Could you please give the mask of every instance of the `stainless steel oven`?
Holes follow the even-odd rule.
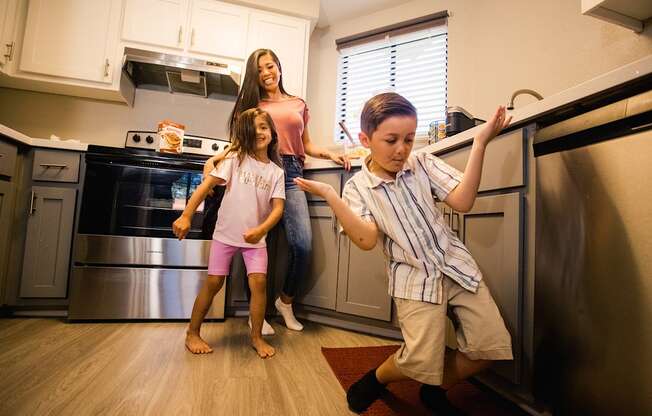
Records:
[[[128,132],[125,149],[90,145],[85,157],[83,193],[73,251],[73,264],[71,278],[69,318],[73,320],[98,319],[189,319],[194,299],[206,275],[210,242],[223,189],[217,187],[215,195],[199,206],[193,218],[191,229],[184,241],[178,241],[172,233],[171,224],[180,215],[192,193],[201,182],[204,162],[208,157],[226,146],[228,141],[186,136],[183,155],[156,153],[156,135],[149,132]],[[220,319],[224,317],[225,289],[216,298],[207,317]]]

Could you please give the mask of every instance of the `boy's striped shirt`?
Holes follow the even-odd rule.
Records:
[[[435,205],[434,195],[441,201],[461,182],[462,174],[436,157],[424,152],[411,154],[394,181],[381,179],[367,169],[368,157],[361,169],[346,184],[343,191],[343,199],[354,212],[362,218],[376,223],[381,233],[387,273],[389,277],[389,294],[394,297],[437,303],[442,303],[442,273],[449,276],[467,290],[475,292],[482,277],[480,270],[467,249],[444,221],[442,213]]]

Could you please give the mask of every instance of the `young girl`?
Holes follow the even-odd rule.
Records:
[[[243,112],[238,119],[232,137],[234,142],[224,160],[205,178],[189,200],[183,214],[173,223],[173,233],[182,240],[189,230],[193,213],[215,185],[226,185],[226,190],[219,211],[209,257],[208,276],[195,301],[185,343],[186,347],[193,353],[199,354],[212,352],[211,348],[200,336],[200,326],[215,296],[223,285],[225,277],[229,272],[232,255],[241,250],[245,263],[251,295],[250,308],[252,345],[261,358],[271,357],[276,351],[263,340],[261,332],[266,304],[266,286],[267,256],[265,235],[282,217],[285,196],[284,185],[284,174],[278,154],[278,138],[272,119],[267,112],[255,108]]]
[[[298,331],[303,330],[303,325],[295,318],[292,305],[299,286],[307,275],[312,248],[312,234],[306,196],[294,183],[294,178],[303,176],[303,165],[306,154],[316,158],[328,159],[349,169],[351,164],[345,155],[339,155],[317,145],[311,140],[308,128],[309,112],[305,100],[287,93],[283,85],[281,64],[276,54],[271,49],[259,49],[251,53],[247,61],[244,80],[229,120],[229,130],[232,131],[240,114],[247,109],[258,107],[270,113],[278,131],[279,141],[279,149],[285,173],[286,202],[282,222],[288,244],[288,266],[282,290],[275,302],[275,306],[282,316],[287,328]],[[263,335],[274,335],[274,329],[265,321],[263,327]],[[219,159],[219,155],[207,162],[210,167]]]

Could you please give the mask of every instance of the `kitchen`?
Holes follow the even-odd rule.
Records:
[[[441,207],[452,228],[462,235],[490,281],[495,274],[503,280],[491,288],[514,340],[515,360],[476,380],[530,414],[608,414],[618,409],[628,414],[647,414],[652,400],[641,386],[649,385],[652,372],[646,359],[651,341],[650,318],[649,202],[638,203],[631,195],[645,195],[645,181],[618,179],[623,166],[633,166],[644,178],[648,145],[634,143],[592,152],[596,135],[607,144],[624,143],[623,128],[649,124],[651,27],[627,18],[616,24],[595,18],[604,7],[583,14],[587,1],[526,2],[370,1],[239,2],[106,0],[101,11],[78,0],[56,2],[8,0],[0,8],[2,44],[8,45],[0,74],[0,144],[14,148],[15,164],[0,159],[2,194],[0,272],[3,316],[0,337],[3,341],[2,414],[103,413],[348,414],[344,393],[319,348],[398,345],[401,336],[387,289],[381,250],[362,252],[337,235],[332,211],[318,197],[308,200],[313,230],[313,266],[297,303],[297,317],[307,325],[303,334],[286,330],[268,307],[268,317],[278,333],[271,341],[280,353],[271,360],[255,361],[246,340],[247,297],[243,278],[229,279],[212,321],[203,329],[219,346],[211,357],[194,357],[184,352],[182,341],[193,293],[175,309],[185,316],[163,315],[164,307],[147,309],[152,315],[123,315],[127,323],[109,315],[70,320],[76,272],[98,266],[124,265],[132,260],[87,260],[81,236],[96,236],[101,233],[80,229],[90,145],[114,148],[123,157],[130,148],[147,155],[147,136],[163,118],[185,124],[187,138],[223,139],[236,96],[221,92],[207,98],[168,92],[167,85],[133,88],[122,74],[125,48],[224,63],[231,79],[244,75],[244,59],[257,47],[271,47],[281,56],[286,90],[307,100],[312,141],[335,152],[350,150],[340,128],[341,51],[356,47],[361,34],[371,36],[409,26],[428,25],[437,40],[446,34],[444,99],[434,120],[441,120],[446,106],[459,106],[485,121],[498,104],[508,104],[513,92],[527,87],[543,95],[543,101],[526,94],[514,98],[513,126],[488,146],[477,205],[467,215]],[[604,255],[574,241],[578,235],[594,236],[583,227],[602,221],[612,222],[610,238],[629,250],[608,252],[614,262],[627,264],[626,294],[612,297],[619,304],[600,310],[610,289],[572,279],[587,273],[582,262]],[[426,121],[419,145],[461,170],[476,127],[428,145]],[[568,366],[546,370],[546,357],[574,358],[570,341],[590,351],[594,360],[608,359],[602,372]],[[341,188],[350,175],[331,162],[308,159],[306,175]],[[584,201],[559,197],[561,190],[599,200],[604,218],[590,216]],[[270,261],[270,300],[282,282],[283,255]],[[574,338],[571,329],[586,339],[624,339],[631,349],[621,349],[611,341],[596,350]],[[180,268],[185,273],[202,270],[202,247]],[[139,258],[134,269],[168,270],[152,252],[147,268]],[[614,272],[613,267],[587,262],[590,273]],[[91,309],[105,298],[85,298],[79,310]],[[123,311],[142,311],[136,299],[117,308]],[[607,376],[620,378],[627,387],[609,388]],[[60,33],[61,22],[76,18],[68,35]],[[141,131],[143,147],[124,148]],[[571,160],[592,170],[585,176],[574,170]],[[75,169],[32,167],[78,163]],[[646,3],[620,1],[624,11]],[[285,252],[287,242],[273,241],[278,254]],[[236,261],[232,277],[242,276],[242,265]],[[574,149],[567,140],[578,140],[587,146]],[[561,298],[556,290],[570,287],[571,294]],[[632,229],[625,214],[644,227]],[[472,238],[473,229],[493,239]],[[72,177],[53,180],[60,169]],[[631,371],[619,371],[615,356]],[[354,138],[359,127],[347,120]],[[567,329],[552,325],[566,320]],[[584,300],[574,308],[572,299]]]

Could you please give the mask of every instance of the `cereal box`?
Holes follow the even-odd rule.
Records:
[[[182,153],[182,149],[185,127],[184,125],[167,120],[164,120],[158,123],[158,151],[162,152],[179,154]]]

